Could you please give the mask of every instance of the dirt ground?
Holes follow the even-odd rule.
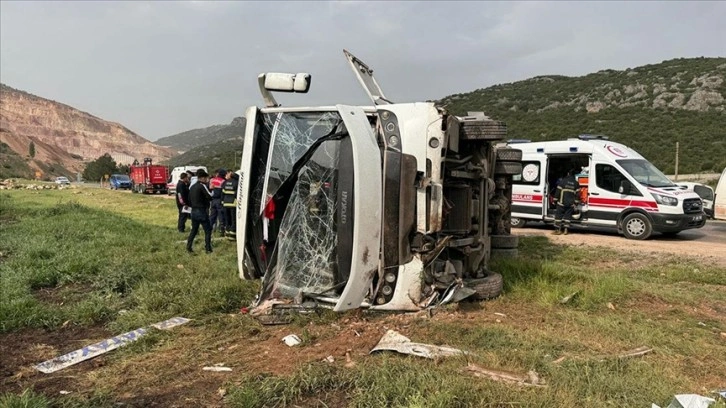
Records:
[[[666,237],[656,234],[647,240],[640,241],[627,239],[613,231],[605,230],[592,230],[573,227],[568,235],[552,235],[553,227],[541,225],[518,229],[513,229],[511,233],[522,236],[547,236],[553,243],[576,246],[580,245],[609,247],[617,250],[655,254],[661,254],[682,255],[699,259],[717,266],[726,267],[726,232],[721,232],[726,226],[726,222],[711,222],[702,229],[685,231],[675,237]]]

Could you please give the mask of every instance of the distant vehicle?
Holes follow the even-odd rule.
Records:
[[[116,190],[121,189],[131,189],[132,182],[129,176],[124,174],[114,174],[110,176],[109,183],[109,188]]]
[[[703,208],[705,213],[708,217],[713,218],[714,216],[714,202],[715,194],[714,189],[709,186],[700,183],[690,182],[678,182],[677,185],[685,188],[686,190],[693,191],[701,197],[703,204]]]
[[[572,223],[585,226],[614,227],[628,239],[645,240],[655,231],[665,235],[674,235],[683,230],[703,227],[706,219],[702,206],[702,200],[696,193],[679,188],[660,171],[637,152],[624,145],[610,141],[606,136],[594,135],[582,135],[578,137],[560,141],[512,143],[508,145],[522,150],[522,171],[513,178],[511,223],[513,227],[522,227],[527,220],[553,222],[556,207],[551,199],[559,177],[563,177],[571,168],[580,171],[575,176],[581,186],[579,216]]]
[[[209,172],[205,166],[182,166],[173,168],[167,187],[168,194],[175,194],[176,186],[179,180],[180,175],[187,171],[191,171],[195,174],[198,169],[202,169],[206,172]]]
[[[59,185],[69,185],[71,184],[68,178],[66,177],[61,176],[55,178],[55,183]]]
[[[726,220],[726,167],[722,173],[717,185],[715,192],[714,205],[714,213],[713,218],[721,220]]]
[[[143,164],[130,166],[130,177],[132,182],[131,189],[133,193],[157,193],[165,194],[168,192],[167,183],[169,172],[167,167],[162,165],[154,165],[151,158],[145,158]]]

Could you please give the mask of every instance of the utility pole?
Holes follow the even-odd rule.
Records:
[[[675,180],[673,181],[678,181],[678,177],[679,159],[679,142],[676,142],[676,146],[675,165]]]

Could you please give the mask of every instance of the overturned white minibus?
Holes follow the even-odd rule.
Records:
[[[280,107],[269,91],[306,93],[311,83],[308,74],[261,74],[258,82],[267,106],[248,108],[247,119],[238,195],[237,232],[239,271],[242,279],[262,279],[262,288],[256,302],[257,311],[269,306],[310,305],[328,307],[340,311],[362,307],[383,310],[418,310],[428,306],[468,298],[485,299],[497,296],[502,288],[502,276],[486,269],[492,247],[516,250],[517,237],[508,234],[512,175],[521,173],[519,150],[507,148],[497,150],[493,144],[505,138],[506,124],[480,115],[454,117],[432,103],[393,103],[383,95],[369,67],[346,51],[347,60],[374,104],[369,106]]]

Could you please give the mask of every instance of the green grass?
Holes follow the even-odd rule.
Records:
[[[248,354],[279,342],[280,333],[236,312],[251,302],[257,284],[237,279],[235,246],[226,241],[216,241],[214,256],[188,256],[175,229],[176,210],[172,200],[82,187],[76,190],[14,191],[0,194],[0,334],[34,328],[56,330],[65,323],[84,327],[103,326],[115,334],[179,315],[195,319],[189,324],[171,331],[155,331],[137,342],[108,354],[103,367],[88,373],[92,391],[60,397],[33,391],[0,395],[0,407],[106,407],[122,401],[124,394],[165,389],[176,381],[214,393],[199,367],[221,360],[235,369],[220,380],[229,393],[224,401],[230,407],[346,406],[351,407],[589,407],[666,405],[675,393],[702,393],[726,385],[723,366],[726,344],[719,334],[726,331],[726,270],[683,257],[644,255],[597,247],[566,247],[552,244],[546,237],[522,238],[519,258],[493,261],[489,268],[504,275],[505,293],[494,301],[446,306],[431,318],[372,314],[323,312],[307,316],[296,316],[282,333],[297,333],[304,341],[296,350],[304,354],[344,337],[332,327],[363,319],[368,330],[394,327],[414,341],[454,346],[472,353],[467,357],[433,361],[386,353],[366,356],[356,348],[353,368],[344,367],[338,354],[335,364],[308,362],[283,371],[289,374],[272,375],[273,369],[247,369],[248,360],[265,361]],[[547,388],[523,388],[471,376],[461,370],[470,362],[493,369],[524,373],[534,369],[547,383]],[[655,350],[642,358],[619,360],[615,356],[642,345]],[[560,300],[573,292],[578,294],[565,304]]]
[[[0,251],[3,255],[0,272],[3,295],[0,301],[0,333],[27,327],[55,328],[66,322],[79,325],[106,324],[114,331],[136,328],[177,315],[198,318],[209,314],[236,311],[241,305],[249,303],[255,292],[255,286],[236,279],[236,255],[232,243],[222,240],[216,241],[217,251],[211,256],[203,254],[192,256],[185,253],[183,244],[177,243],[184,237],[175,230],[175,209],[173,201],[98,190],[87,189],[75,191],[45,191],[41,194],[21,191],[0,195],[0,219],[4,220],[0,234]]]

